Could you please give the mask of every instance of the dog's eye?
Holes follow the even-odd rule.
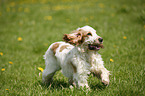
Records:
[[[92,34],[90,33],[86,34],[89,36],[92,36]]]
[[[81,36],[81,33],[79,33],[75,35],[78,37]]]

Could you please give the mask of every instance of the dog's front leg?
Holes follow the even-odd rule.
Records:
[[[102,83],[105,85],[109,85],[109,79],[110,71],[109,71],[105,68],[103,67],[99,67],[101,68],[93,68],[95,69],[91,68],[94,70],[91,70],[93,74],[94,72],[95,76],[97,76],[100,80],[101,78]]]
[[[101,80],[104,85],[109,85],[109,75],[110,75],[109,71],[105,68],[101,68],[100,71],[101,69]]]
[[[74,73],[74,81],[77,87],[82,88],[80,87],[85,88],[83,87],[89,88],[87,80],[87,77],[82,75],[78,73]]]
[[[88,64],[84,61],[80,59],[76,59],[79,61],[77,62],[73,62],[73,66],[75,66],[76,70],[73,74],[73,79],[77,87],[82,88],[80,87],[85,88],[83,87],[89,88],[87,80],[88,76],[88,74],[91,72],[88,70],[89,68]]]
[[[101,78],[102,83],[105,85],[109,85],[109,79],[110,71],[109,71],[104,67],[104,63],[101,57],[102,56],[98,54],[96,56],[92,57],[93,59],[91,59],[92,61],[91,65],[92,63],[91,72],[94,73],[100,80]],[[95,57],[96,58],[94,58],[94,57]]]

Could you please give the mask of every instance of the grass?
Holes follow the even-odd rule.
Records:
[[[23,0],[0,0],[0,69],[0,96],[13,96],[17,95],[19,96],[26,95],[31,96],[36,95],[40,96],[45,95],[54,95],[56,96],[61,95],[68,96],[85,95],[92,96],[96,95],[103,96],[109,95],[107,96],[141,96],[145,95],[144,91],[145,83],[144,84],[145,76],[145,10],[145,4],[144,0],[88,0]],[[57,41],[61,41],[63,34],[68,33],[76,29],[85,25],[89,25],[96,29],[99,35],[104,38],[104,43],[105,49],[100,50],[99,52],[102,56],[105,63],[106,68],[111,71],[110,81],[110,85],[108,87],[104,87],[99,80],[95,77],[90,76],[88,80],[91,90],[87,92],[81,89],[70,89],[67,80],[67,78],[62,75],[60,71],[54,76],[54,81],[50,86],[46,86],[41,83],[41,76],[38,75],[42,73],[38,69],[38,67],[45,68],[43,57],[44,54],[50,44]],[[18,40],[19,37],[23,39]]]

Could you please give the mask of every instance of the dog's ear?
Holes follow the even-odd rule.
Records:
[[[64,34],[63,40],[68,43],[75,45],[78,45],[82,43],[82,33],[79,31],[75,31],[77,32],[73,32],[72,34]]]

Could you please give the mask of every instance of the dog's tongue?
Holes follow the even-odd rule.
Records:
[[[99,44],[99,47],[104,48],[103,44]]]
[[[104,48],[103,44],[100,44],[96,45],[89,45],[89,49],[92,50],[99,50],[100,48]]]

